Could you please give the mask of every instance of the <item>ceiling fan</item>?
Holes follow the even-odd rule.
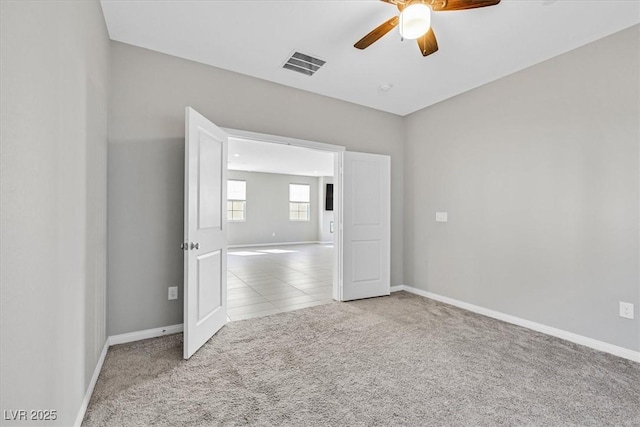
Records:
[[[391,18],[366,35],[353,46],[359,49],[365,49],[397,26],[399,26],[399,31],[402,39],[416,39],[420,50],[423,56],[427,56],[437,51],[438,47],[435,35],[430,25],[431,21],[431,11],[452,11],[479,8],[498,4],[501,0],[380,0],[397,7],[401,14]]]

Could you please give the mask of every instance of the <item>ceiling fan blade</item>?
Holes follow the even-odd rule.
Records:
[[[471,9],[484,7],[497,5],[501,0],[431,0],[431,6],[433,11],[450,11]]]
[[[436,38],[432,28],[430,28],[425,34],[417,39],[418,45],[423,56],[427,56],[438,51],[438,46]]]
[[[394,16],[382,24],[377,27],[372,31],[365,36],[353,46],[359,49],[364,49],[371,45],[398,25],[399,20],[398,16]]]

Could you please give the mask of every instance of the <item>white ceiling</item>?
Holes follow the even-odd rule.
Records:
[[[631,26],[640,22],[640,0],[503,0],[499,5],[473,10],[434,13],[431,21],[441,50],[423,59],[414,41],[401,41],[397,31],[393,31],[365,50],[357,50],[352,45],[375,27],[398,12],[395,7],[377,0],[214,1],[162,0],[101,0],[109,33],[112,39],[271,81],[400,115],[405,115]],[[312,77],[281,68],[286,59],[295,50],[327,60],[327,64]],[[389,92],[382,92],[378,88],[385,84],[393,86]]]
[[[275,173],[308,176],[333,176],[333,153],[288,145],[233,138],[229,138],[228,159],[228,169],[245,171]]]

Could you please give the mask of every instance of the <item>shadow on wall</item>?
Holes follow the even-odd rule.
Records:
[[[168,286],[178,286],[182,290],[183,270],[183,253],[179,246],[183,238],[184,172],[184,138],[171,138],[167,139],[110,141],[108,148],[108,250],[107,336],[148,329],[162,325],[171,325],[181,323],[183,314],[182,291],[178,300],[167,301],[167,290]]]

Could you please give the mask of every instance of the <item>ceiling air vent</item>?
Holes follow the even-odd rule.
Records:
[[[311,76],[323,66],[326,62],[326,61],[298,52],[294,52],[291,56],[282,67],[284,68],[301,73],[306,75]]]

